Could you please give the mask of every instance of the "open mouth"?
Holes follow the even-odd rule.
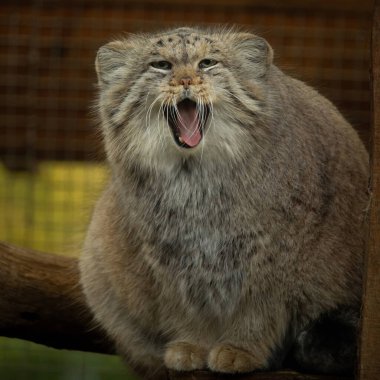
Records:
[[[209,114],[209,108],[207,105],[197,106],[196,102],[189,99],[185,99],[178,103],[176,107],[170,106],[165,107],[165,115],[172,131],[175,142],[180,147],[189,149],[194,148],[199,145],[203,137],[205,127]]]

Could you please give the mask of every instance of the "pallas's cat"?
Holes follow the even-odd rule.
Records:
[[[110,180],[94,211],[80,264],[82,286],[95,318],[105,329],[129,364],[145,377],[158,378],[163,367],[180,370],[207,369],[225,373],[245,372],[282,367],[284,359],[304,369],[331,372],[351,370],[354,362],[356,328],[361,297],[362,260],[367,199],[368,156],[357,134],[332,104],[312,88],[286,75],[274,65],[272,49],[264,39],[246,32],[219,29],[182,28],[154,34],[134,35],[101,47],[96,58],[99,91],[98,106],[108,161],[111,171]]]

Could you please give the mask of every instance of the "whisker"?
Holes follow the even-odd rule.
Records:
[[[149,107],[146,116],[146,124],[147,130],[150,126],[151,116],[151,113],[155,104],[161,99],[163,95],[161,94],[159,94],[154,100]]]
[[[209,118],[210,120],[209,127],[205,132],[205,138],[208,133],[209,133],[208,129],[211,129],[213,127],[215,128],[214,108],[213,104],[210,97],[208,97],[208,101],[207,101],[209,109]]]
[[[187,131],[191,131],[191,129],[187,128],[186,124],[181,116],[180,112],[179,112],[177,104],[176,105],[175,103],[173,108],[175,113],[177,124],[177,128],[178,126],[178,121],[181,122],[181,123]],[[196,119],[191,125],[191,127],[196,123]],[[195,132],[195,128],[194,130],[190,136],[194,136],[193,135]]]
[[[200,122],[202,127],[202,134],[201,149],[201,157],[199,161],[201,163],[202,163],[204,150],[205,146],[205,136],[206,134],[203,128],[205,127],[205,117],[206,119],[205,110],[205,106],[202,98],[200,98],[199,101],[201,112],[201,118]]]
[[[177,104],[173,102],[173,108],[175,112],[177,121],[179,121],[184,125],[185,125],[184,121],[178,109],[178,108]]]
[[[197,122],[197,121],[196,117],[192,122],[189,129],[186,125],[186,124],[183,119],[178,109],[178,107],[175,103],[174,108],[174,110],[176,114],[177,118],[177,122],[178,120],[184,127],[187,131],[192,132],[190,136],[193,136],[196,131],[196,127],[195,129],[194,126]]]
[[[162,148],[164,148],[165,132],[165,120],[164,107],[164,103],[161,103],[158,114],[158,121],[159,127],[163,134],[159,133],[159,137],[161,144]],[[160,118],[162,115],[162,123],[160,122]]]
[[[199,97],[197,100],[197,114],[199,115],[198,120],[201,127],[202,125],[202,135],[203,133],[201,144],[201,153],[199,162],[202,163],[204,151],[205,143],[205,134],[203,128],[205,123],[206,113],[206,106],[203,98]]]
[[[159,94],[150,105],[147,111],[145,121],[146,119],[146,129],[149,135],[151,135],[152,131],[151,116],[151,114],[156,103],[164,96],[163,94]],[[157,116],[157,122],[159,125],[159,113]]]

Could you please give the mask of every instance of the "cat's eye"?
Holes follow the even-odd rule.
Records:
[[[216,60],[210,59],[202,59],[204,60],[200,61],[198,65],[200,69],[204,69],[209,68],[215,66],[218,62]]]
[[[163,61],[159,61],[151,62],[151,66],[157,69],[164,70],[170,70],[172,68],[172,64],[170,62],[162,60]]]

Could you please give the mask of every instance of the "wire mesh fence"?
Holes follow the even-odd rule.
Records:
[[[2,87],[0,144],[1,178],[4,184],[1,189],[1,199],[6,206],[2,220],[1,239],[14,241],[23,245],[60,252],[70,250],[71,236],[82,230],[85,218],[77,215],[82,205],[94,198],[90,191],[97,182],[102,182],[104,174],[97,163],[103,158],[99,137],[89,108],[94,97],[94,57],[99,46],[124,32],[148,31],[170,26],[196,23],[237,23],[252,29],[267,38],[274,48],[277,64],[288,72],[314,85],[337,105],[358,130],[364,141],[368,141],[369,107],[368,75],[370,10],[363,7],[343,9],[323,6],[324,2],[314,8],[302,8],[302,2],[292,2],[292,6],[249,5],[244,1],[229,3],[211,1],[194,6],[189,2],[159,1],[152,4],[148,2],[94,1],[4,2],[0,7],[2,34],[0,72]]]
[[[95,72],[94,60],[97,49],[104,43],[127,32],[149,31],[176,26],[199,24],[237,24],[246,27],[267,39],[274,48],[276,64],[287,72],[312,85],[334,102],[356,129],[367,145],[370,118],[368,73],[371,13],[371,1],[333,1],[305,2],[293,0],[281,2],[252,0],[219,1],[213,0],[187,0],[127,1],[116,0],[16,1],[1,1],[0,8],[0,87],[0,210],[0,239],[24,246],[61,254],[78,255],[91,207],[107,176],[100,140],[90,108],[94,95]],[[0,370],[6,368],[8,347],[6,341],[0,341]],[[35,353],[35,346],[17,347],[13,351]],[[80,377],[58,377],[65,378],[85,379],[91,368],[89,364]],[[22,366],[33,360],[31,355],[29,359],[21,358]],[[102,378],[92,371],[91,379]]]

